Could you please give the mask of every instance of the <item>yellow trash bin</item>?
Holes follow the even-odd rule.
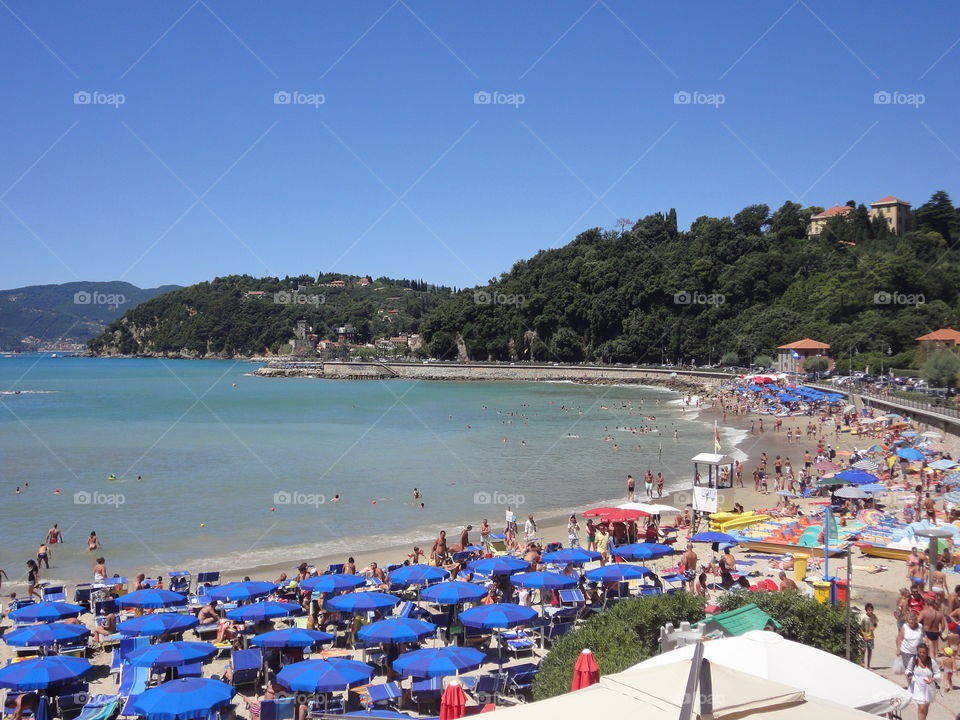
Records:
[[[810,555],[798,553],[794,555],[794,580],[797,582],[802,582],[805,580],[807,571],[807,562]]]
[[[828,604],[830,599],[831,582],[822,580],[813,582],[814,592],[814,599],[821,604]]]

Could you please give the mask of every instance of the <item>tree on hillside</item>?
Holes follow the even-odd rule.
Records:
[[[731,351],[723,354],[720,361],[722,365],[727,366],[737,366],[739,363],[739,357],[737,353]]]
[[[947,388],[957,387],[958,381],[958,373],[960,373],[960,357],[951,351],[943,350],[932,355],[925,361],[921,368],[921,374],[928,381],[932,387]]]
[[[929,200],[914,211],[914,222],[917,229],[937,232],[950,244],[960,236],[958,232],[958,216],[950,197],[946,191],[938,190],[933,194]]]
[[[761,354],[757,355],[753,358],[753,365],[763,368],[771,368],[773,365],[773,359],[768,355]]]

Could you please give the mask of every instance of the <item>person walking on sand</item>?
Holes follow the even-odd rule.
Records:
[[[923,628],[924,634],[931,653],[934,657],[937,654],[942,632],[945,628],[945,622],[943,614],[938,608],[939,600],[931,593],[925,597],[925,604],[919,615],[918,619]]]
[[[664,480],[662,473],[658,472],[656,479],[656,485],[658,497],[663,498]]]
[[[627,479],[627,496],[628,502],[634,502],[635,484],[635,480],[631,474],[628,474]]]
[[[876,629],[880,623],[874,611],[874,607],[872,603],[866,603],[864,607],[865,615],[861,622],[860,626],[861,636],[864,641],[864,667],[869,670],[871,669],[872,654],[874,647]]]
[[[927,645],[921,643],[917,648],[917,653],[911,660],[910,664],[904,667],[913,701],[917,704],[917,720],[925,720],[931,703],[935,697],[941,675],[939,667]]]
[[[689,593],[695,593],[696,573],[698,562],[698,558],[692,544],[688,543],[685,551],[681,557],[680,565],[684,580],[688,587]]]

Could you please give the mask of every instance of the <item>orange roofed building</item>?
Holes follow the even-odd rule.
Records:
[[[871,204],[869,215],[872,219],[878,217],[883,218],[889,231],[901,236],[907,231],[911,210],[911,204],[892,196],[887,196]]]
[[[942,350],[950,350],[956,352],[960,344],[960,331],[949,328],[940,329],[917,338],[916,339],[919,344],[921,352],[925,357]]]
[[[808,236],[815,236],[820,234],[823,230],[828,221],[834,217],[846,215],[854,209],[848,206],[840,206],[838,205],[830,208],[818,214],[811,216],[809,223],[807,232]]]
[[[776,369],[781,372],[804,372],[803,363],[807,358],[821,356],[828,360],[828,369],[833,369],[834,361],[829,357],[830,345],[807,338],[777,347]]]

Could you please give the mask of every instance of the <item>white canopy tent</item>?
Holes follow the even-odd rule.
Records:
[[[618,509],[636,510],[647,513],[651,515],[672,514],[680,513],[680,510],[672,506],[662,504],[650,503],[626,503],[618,506]]]
[[[795,642],[787,640],[776,633],[767,631],[750,631],[739,636],[704,642],[704,657],[716,666],[728,667],[775,682],[788,684],[803,690],[807,695],[838,703],[876,715],[881,715],[901,709],[910,702],[910,692],[870,671],[835,655]],[[651,658],[630,668],[627,672],[673,666],[679,661],[692,659],[696,645],[688,645]]]
[[[645,720],[678,720],[683,703],[692,662],[687,660],[654,667],[634,667],[624,672],[600,678],[600,682],[578,691],[564,694],[545,700],[496,711],[485,717],[500,720],[579,720],[601,714],[605,717],[626,718],[641,718]],[[754,719],[761,720],[876,720],[875,716],[824,700],[809,697],[801,690],[720,665],[707,663],[709,681],[705,684],[702,674],[700,685],[693,701],[692,716],[694,720]]]

